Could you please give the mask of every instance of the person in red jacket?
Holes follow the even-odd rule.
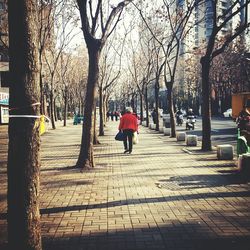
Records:
[[[127,107],[124,115],[121,117],[119,127],[118,129],[123,131],[125,138],[123,142],[124,144],[124,149],[125,149],[124,153],[128,153],[127,152],[130,154],[132,153],[133,145],[132,141],[134,132],[138,131],[138,125],[136,116],[133,113],[133,111],[131,107]],[[127,140],[129,142],[129,146],[127,142]]]

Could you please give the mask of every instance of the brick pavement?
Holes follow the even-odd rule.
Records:
[[[41,199],[41,216],[43,243],[44,249],[101,250],[135,250],[139,249],[198,250],[202,249],[250,250],[250,182],[236,173],[234,161],[217,161],[215,153],[209,154],[201,153],[194,148],[189,148],[190,154],[183,152],[184,143],[149,130],[145,128],[141,128],[139,144],[134,146],[133,155],[124,155],[121,142],[113,141],[118,122],[109,122],[104,137],[100,137],[101,144],[95,147],[96,169],[81,172],[74,167],[79,150],[81,127],[71,125],[65,128],[59,126],[57,130],[49,132],[42,137]],[[0,243],[6,242],[6,170],[3,165],[7,162],[1,159],[0,180],[1,184],[0,197]]]

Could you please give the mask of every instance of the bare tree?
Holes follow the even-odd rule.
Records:
[[[44,52],[46,48],[50,43],[52,38],[53,28],[53,22],[54,18],[53,14],[55,13],[53,10],[53,5],[56,5],[50,2],[42,0],[38,0],[39,8],[38,14],[39,22],[39,31],[38,36],[39,34],[39,65],[40,63],[39,72],[39,76],[41,96],[41,104],[40,108],[41,114],[46,114],[45,89],[44,90],[43,76],[43,60]]]
[[[212,59],[217,56],[223,52],[228,46],[231,42],[244,32],[247,27],[249,27],[248,14],[248,7],[250,0],[242,1],[237,0],[230,3],[228,8],[220,15],[218,9],[218,0],[214,1],[210,0],[213,12],[213,22],[212,31],[207,44],[205,55],[203,55],[201,59],[202,71],[202,98],[203,102],[202,107],[202,150],[206,151],[212,150],[211,139],[211,83],[209,77]],[[235,28],[232,27],[231,31],[222,39],[220,43],[215,43],[221,35],[221,31],[227,24],[231,22],[234,17],[244,11],[244,20]]]
[[[106,2],[106,9],[104,9],[105,5],[104,1],[98,0],[95,5],[92,0],[89,1],[85,0],[77,0],[81,18],[82,28],[86,44],[88,49],[89,61],[88,78],[86,95],[85,99],[84,120],[81,147],[79,157],[76,166],[82,168],[94,167],[93,146],[93,117],[94,113],[96,89],[99,77],[99,66],[100,54],[105,43],[110,35],[114,30],[121,17],[122,12],[126,5],[130,3],[133,0],[127,0],[121,1],[116,7]],[[107,8],[109,12],[107,14]]]
[[[104,101],[104,97],[107,90],[114,87],[121,73],[121,64],[123,49],[126,37],[126,33],[124,36],[122,42],[118,38],[118,34],[114,34],[111,41],[111,39],[107,43],[102,54],[100,66],[100,76],[98,84],[99,98],[99,115],[100,119],[99,130],[99,134],[100,136],[104,135],[104,128],[106,109]],[[119,41],[118,43],[116,42]],[[118,60],[118,65],[117,63]]]
[[[171,130],[171,137],[176,137],[176,128],[174,111],[173,92],[173,88],[174,84],[178,60],[179,59],[181,42],[188,33],[191,27],[188,26],[191,15],[195,7],[201,1],[194,0],[186,2],[186,7],[185,9],[177,4],[176,5],[176,1],[168,0],[163,0],[163,5],[153,12],[155,17],[150,16],[151,17],[147,18],[147,14],[143,12],[142,8],[140,8],[136,5],[134,5],[139,11],[142,18],[152,35],[155,40],[161,47],[165,57],[164,74],[164,79],[167,90],[168,109],[170,114]],[[151,20],[157,18],[166,22],[169,28],[167,33],[163,31],[159,33],[159,29],[153,28],[156,22]]]
[[[60,58],[59,67],[57,67],[57,72],[59,76],[59,91],[58,89],[59,97],[62,101],[63,119],[64,126],[66,126],[68,116],[68,112],[75,113],[77,109],[81,115],[82,113],[82,108],[83,104],[81,103],[82,97],[82,92],[84,92],[86,87],[84,83],[86,82],[87,72],[86,57],[84,51],[86,50],[78,49],[74,53],[70,52],[66,53],[62,53]],[[70,103],[73,104],[75,105],[69,105]]]
[[[40,218],[39,207],[39,197],[40,153],[39,155],[40,147],[39,122],[40,107],[39,106],[40,99],[39,78],[38,27],[38,18],[37,1],[33,0],[21,0],[17,1],[9,0],[8,5],[10,50],[9,48],[10,62],[11,83],[10,90],[10,110],[9,133],[8,170],[8,237],[9,249],[17,250],[18,249],[42,249],[41,242]]]
[[[52,5],[55,19],[53,19],[53,31],[51,35],[53,38],[51,43],[46,46],[46,50],[44,52],[44,57],[46,64],[44,67],[47,72],[47,76],[49,87],[49,98],[50,116],[53,130],[56,128],[55,123],[56,114],[55,107],[55,89],[59,87],[55,85],[56,80],[59,84],[57,72],[57,68],[59,64],[61,56],[70,44],[72,40],[77,34],[74,33],[74,26],[76,25],[77,19],[73,14],[73,10],[71,7],[70,3],[61,0],[56,6]]]
[[[126,76],[128,77],[129,89],[133,91],[133,95],[139,96],[140,102],[140,115],[142,120],[144,116],[144,109],[146,113],[146,125],[149,126],[149,119],[148,100],[147,89],[149,85],[153,79],[151,79],[153,70],[153,64],[154,58],[152,47],[152,36],[145,27],[143,23],[139,23],[137,28],[141,35],[138,40],[134,40],[134,35],[132,32],[127,47],[127,57],[129,61],[128,66],[128,70],[130,75]],[[135,28],[134,33],[138,32]]]

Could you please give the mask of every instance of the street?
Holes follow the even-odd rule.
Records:
[[[237,128],[236,124],[233,120],[229,118],[217,117],[212,117],[211,135],[212,145],[215,146],[221,144],[230,144],[234,145],[234,148],[236,146]],[[185,130],[185,123],[186,121],[184,117],[184,124],[181,126],[177,126],[176,129],[178,131],[186,131],[188,135],[189,134],[193,134],[198,136],[198,137],[201,142],[202,130],[202,124],[201,117],[198,117],[197,120],[194,130]]]

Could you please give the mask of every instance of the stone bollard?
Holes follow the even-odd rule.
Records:
[[[156,124],[152,124],[151,129],[154,130],[156,129]]]
[[[166,136],[170,136],[170,128],[165,128],[164,126],[163,131],[164,135]]]
[[[198,139],[197,135],[187,135],[186,141],[186,145],[189,146],[197,146]]]
[[[163,129],[165,129],[163,127],[159,127],[159,133],[164,133]]]
[[[229,144],[226,144],[222,145],[217,145],[217,159],[222,160],[231,160],[233,159],[234,149],[233,151],[233,146]]]
[[[184,132],[177,132],[176,137],[177,141],[185,141],[186,139],[186,133]]]
[[[250,177],[250,153],[247,153],[240,155],[238,161],[238,170],[243,174],[245,175],[243,176],[247,176]]]

